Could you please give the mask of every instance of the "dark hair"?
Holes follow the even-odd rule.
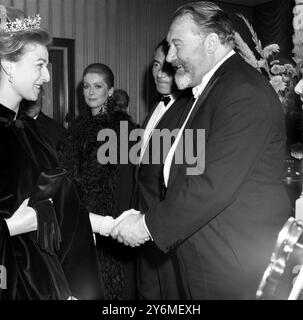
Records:
[[[115,101],[118,107],[121,107],[125,109],[128,107],[129,101],[129,96],[127,92],[125,90],[121,89],[116,89],[113,94],[113,98]]]
[[[156,48],[154,52],[155,55],[158,49],[159,51],[159,49],[163,52],[164,56],[167,56],[169,49],[169,45],[166,39],[167,38],[165,38],[161,40],[161,41],[156,47]],[[162,67],[162,71],[168,74],[168,75],[173,77],[175,73],[175,71],[171,64],[167,62],[166,63],[165,59]]]
[[[160,43],[159,42],[155,49],[155,53],[158,49],[162,48],[161,49],[163,52],[165,56],[166,56],[169,50],[169,45],[165,37],[164,39],[162,39]]]
[[[178,17],[186,15],[190,15],[193,20],[203,34],[208,34],[213,32],[217,34],[220,40],[221,44],[225,45],[234,46],[234,34],[235,30],[232,22],[228,16],[228,14],[215,4],[211,2],[205,1],[199,1],[186,4],[178,8],[174,14],[173,19],[175,19]]]
[[[51,43],[52,39],[50,35],[46,30],[42,29],[29,29],[18,31],[13,32],[9,32],[0,29],[0,59],[4,59],[15,62],[19,60],[26,51],[26,46],[32,44],[38,44],[42,45],[47,46]],[[7,22],[11,22],[18,18],[19,19],[24,19],[24,13],[18,9],[11,7],[6,7],[7,17]]]
[[[110,88],[114,87],[114,76],[112,71],[107,65],[100,63],[94,63],[89,65],[84,69],[83,74],[83,79],[85,75],[89,73],[96,73],[102,75],[104,78],[105,83],[109,86],[107,87]]]

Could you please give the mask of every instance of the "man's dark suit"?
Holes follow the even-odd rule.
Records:
[[[186,165],[177,165],[172,163],[165,199],[152,208],[144,212],[146,224],[156,245],[165,253],[176,254],[183,276],[189,287],[189,299],[254,299],[259,282],[268,263],[279,231],[290,215],[290,203],[281,181],[283,170],[284,151],[286,138],[283,112],[277,96],[270,84],[260,73],[243,61],[239,55],[235,54],[224,62],[215,73],[197,102],[186,128],[205,129],[206,140],[205,157],[205,169],[203,174],[194,176],[186,176]]]
[[[50,143],[56,151],[58,147],[63,135],[64,129],[61,125],[51,118],[47,116],[41,111],[40,111],[36,119],[36,123],[38,124],[41,131],[45,134],[45,138],[47,138]]]
[[[181,299],[186,297],[184,290],[179,280],[180,278],[177,261],[174,261],[174,257],[169,254],[165,254],[155,246],[153,242],[148,242],[140,248],[140,253],[138,261],[138,290],[140,299]],[[144,212],[151,209],[163,199],[163,180],[162,176],[163,168],[163,160],[158,164],[141,164],[137,173],[137,188],[139,203],[139,210]],[[157,129],[167,129],[172,130],[177,128],[181,117],[184,112],[184,106],[187,102],[189,97],[187,92],[183,92],[165,113],[156,126]],[[154,149],[152,155],[152,137],[149,141],[149,159],[156,158],[163,159],[162,148],[161,144]],[[157,105],[156,105],[143,124],[143,128],[145,128]]]

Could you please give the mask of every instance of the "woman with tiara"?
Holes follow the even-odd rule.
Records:
[[[71,178],[77,186],[82,204],[86,207],[89,212],[93,231],[96,235],[96,245],[100,266],[100,273],[104,284],[105,300],[135,299],[135,283],[134,260],[136,250],[125,246],[108,237],[111,230],[125,215],[119,216],[121,212],[130,208],[130,204],[133,186],[134,168],[132,164],[106,163],[100,154],[98,160],[98,151],[104,142],[97,140],[98,133],[103,129],[110,129],[117,137],[117,146],[120,146],[120,125],[124,125],[130,131],[136,127],[131,118],[125,111],[120,110],[113,98],[114,88],[114,76],[112,71],[107,65],[100,63],[94,63],[87,66],[83,72],[82,85],[83,93],[86,105],[81,116],[71,123],[66,133],[66,137],[60,158],[62,164],[67,170]],[[121,151],[118,147],[115,151],[118,161]],[[128,156],[128,149],[124,150]]]
[[[48,54],[47,47],[52,39],[47,31],[40,29],[40,15],[25,19],[23,13],[15,8],[0,6],[0,166],[0,265],[6,272],[5,286],[0,287],[0,300],[27,300],[40,299],[44,300],[85,299],[104,299],[103,288],[99,274],[95,247],[88,215],[81,206],[76,189],[66,175],[66,171],[59,168],[56,153],[33,120],[29,117],[18,115],[19,105],[22,99],[37,101],[42,85],[50,80],[48,69]]]

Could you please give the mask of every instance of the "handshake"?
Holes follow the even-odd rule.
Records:
[[[125,245],[133,247],[139,246],[143,244],[150,239],[149,235],[145,229],[143,219],[144,215],[135,209],[131,209],[123,212],[120,216],[115,219],[110,216],[102,216],[90,213],[90,219],[92,227],[94,233],[98,233],[103,236],[111,236],[112,238]]]

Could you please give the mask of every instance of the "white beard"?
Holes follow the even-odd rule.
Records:
[[[189,87],[190,87],[192,81],[189,73],[180,74],[176,73],[175,76],[175,81],[177,86],[179,90],[183,90]]]

